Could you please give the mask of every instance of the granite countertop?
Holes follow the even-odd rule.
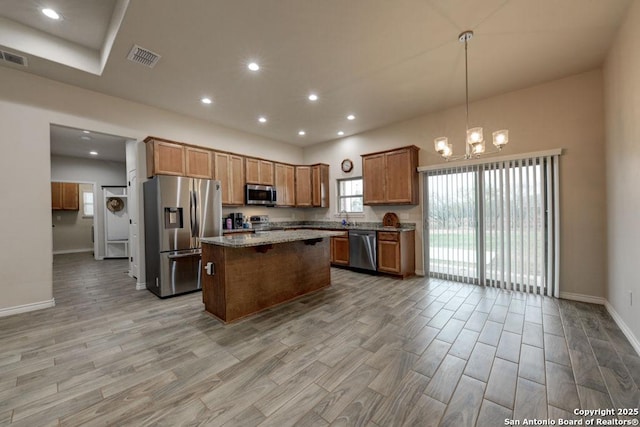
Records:
[[[340,235],[340,232],[319,230],[293,230],[291,231],[258,231],[253,234],[231,234],[226,236],[216,237],[202,238],[201,241],[203,243],[232,248],[242,248],[289,242],[327,238],[328,237]]]
[[[304,221],[296,222],[292,221],[290,222],[271,222],[270,225],[271,229],[285,229],[283,230],[294,228],[340,230],[362,230],[385,231],[400,231],[398,232],[413,230],[416,228],[414,223],[403,223],[398,227],[393,227],[383,226],[381,222],[351,222],[344,226],[340,221]]]

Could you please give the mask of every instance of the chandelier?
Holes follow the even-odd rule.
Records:
[[[459,41],[464,43],[465,49],[465,92],[466,114],[466,134],[465,155],[453,158],[453,148],[447,137],[439,137],[434,139],[435,151],[448,161],[451,159],[471,159],[485,153],[485,144],[482,127],[469,128],[469,95],[468,72],[468,42],[473,36],[473,31],[468,30],[461,33],[458,37]],[[499,152],[508,142],[508,130],[504,129],[493,132],[493,143]]]

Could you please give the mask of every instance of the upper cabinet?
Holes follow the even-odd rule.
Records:
[[[297,207],[329,207],[329,165],[323,164],[317,164],[309,166],[295,166],[295,199]]]
[[[181,144],[152,137],[145,138],[146,145],[147,175],[150,178],[156,175],[165,175],[186,176],[185,146]]]
[[[312,189],[311,166],[295,166],[295,201],[297,207],[312,207]]]
[[[418,154],[419,148],[415,146],[409,146],[387,151],[362,155],[364,205],[401,204],[415,205],[419,203],[418,195],[419,181],[419,175],[417,171],[418,163]]]
[[[245,183],[244,166],[244,158],[235,154],[229,153],[214,152],[214,179],[221,181],[222,195],[222,204],[230,206],[239,206],[244,205],[244,187]]]
[[[274,185],[274,167],[273,162],[255,158],[245,157],[246,181],[247,184],[269,185]]]
[[[312,182],[311,186],[312,190],[312,207],[320,207],[327,208],[330,206],[329,197],[329,165],[325,164],[317,164],[311,166]]]
[[[277,206],[295,206],[295,169],[293,165],[277,163],[275,165],[275,182],[277,194]]]
[[[298,207],[329,207],[329,164],[316,164],[309,166],[297,166],[225,152],[221,152],[150,136],[145,139],[146,150],[147,176],[150,178],[156,175],[170,175],[221,180],[223,206],[241,206],[245,204],[245,184],[251,184],[275,186],[277,193],[277,206]]]
[[[197,178],[211,179],[213,176],[213,169],[212,154],[210,150],[203,149],[187,146],[185,146],[186,170],[186,176]]]
[[[51,193],[52,197],[51,206],[51,210],[79,210],[79,183],[71,183],[51,182]]]

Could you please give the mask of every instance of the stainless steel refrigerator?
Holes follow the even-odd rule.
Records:
[[[147,289],[162,298],[199,290],[201,289],[201,238],[222,236],[222,213],[220,181],[168,176],[156,176],[143,184],[145,232],[145,253],[146,285]]]

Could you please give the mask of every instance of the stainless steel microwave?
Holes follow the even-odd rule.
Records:
[[[274,206],[276,203],[276,191],[275,187],[271,186],[258,185],[246,184],[246,205],[257,205]]]

